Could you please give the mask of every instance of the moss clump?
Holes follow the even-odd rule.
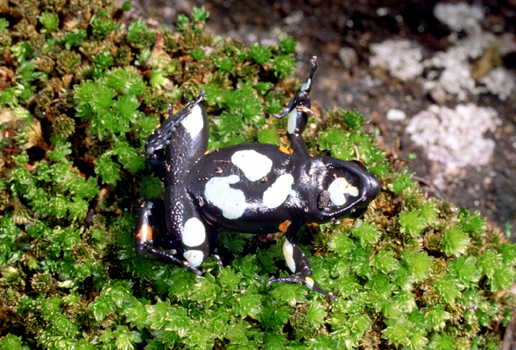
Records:
[[[211,120],[210,147],[257,141],[286,145],[285,121],[266,117],[278,112],[298,85],[293,79],[295,40],[281,37],[276,47],[245,46],[233,41],[219,41],[203,29],[209,13],[197,7],[190,16],[179,15],[174,31],[155,31],[139,20],[126,24],[119,20],[126,6],[119,10],[104,1],[39,1],[3,2],[0,23],[0,98],[0,272],[0,349],[255,349],[306,349],[383,348],[442,349],[496,348],[500,330],[507,323],[513,302],[505,291],[514,283],[515,250],[498,232],[486,226],[479,214],[453,208],[450,204],[425,198],[406,171],[395,172],[371,135],[363,132],[364,119],[356,112],[332,111],[322,126],[318,136],[306,137],[310,153],[326,153],[342,159],[360,159],[383,183],[384,190],[361,220],[346,220],[305,228],[302,247],[312,260],[315,277],[326,288],[337,293],[340,301],[331,304],[321,296],[296,285],[265,286],[270,277],[287,273],[278,243],[248,244],[249,235],[224,232],[220,234],[226,266],[220,269],[212,259],[205,264],[202,278],[180,268],[137,257],[132,243],[138,197],[159,197],[163,187],[147,170],[142,154],[145,139],[167,114],[169,103],[176,111],[204,87]],[[243,253],[254,247],[252,255]]]

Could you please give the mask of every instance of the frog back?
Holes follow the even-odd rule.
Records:
[[[215,150],[201,157],[192,169],[189,186],[191,194],[207,220],[229,229],[245,232],[264,233],[277,231],[280,223],[291,218],[302,205],[300,195],[295,190],[295,182],[298,177],[298,170],[293,156],[281,150],[277,146],[265,144],[241,145]]]

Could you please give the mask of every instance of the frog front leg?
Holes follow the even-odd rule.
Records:
[[[304,141],[301,135],[305,128],[307,123],[308,117],[311,112],[310,108],[311,104],[309,96],[314,76],[317,69],[317,59],[314,55],[310,61],[311,68],[307,77],[297,92],[292,98],[284,109],[282,113],[275,115],[276,118],[280,119],[288,116],[287,127],[288,136],[294,152],[299,156],[308,156],[308,155]]]
[[[312,270],[309,262],[305,255],[296,243],[295,234],[300,225],[290,225],[284,239],[282,250],[288,269],[294,274],[288,277],[272,279],[268,281],[268,286],[272,283],[284,283],[304,285],[312,290],[320,293],[334,300],[337,298],[331,293],[321,288],[312,276]]]

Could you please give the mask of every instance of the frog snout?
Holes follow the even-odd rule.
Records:
[[[367,202],[368,203],[374,199],[379,194],[381,190],[381,186],[379,181],[378,181],[373,175],[369,174],[366,177],[364,187],[365,188],[364,192],[364,196]]]

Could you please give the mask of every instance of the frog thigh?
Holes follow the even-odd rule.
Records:
[[[163,180],[167,174],[172,172],[177,173],[179,169],[187,169],[206,151],[208,139],[208,122],[207,115],[201,103],[203,96],[199,96],[196,100],[190,102],[178,113],[174,115],[170,115],[166,121],[149,136],[146,143],[146,156],[148,161],[157,175]]]

